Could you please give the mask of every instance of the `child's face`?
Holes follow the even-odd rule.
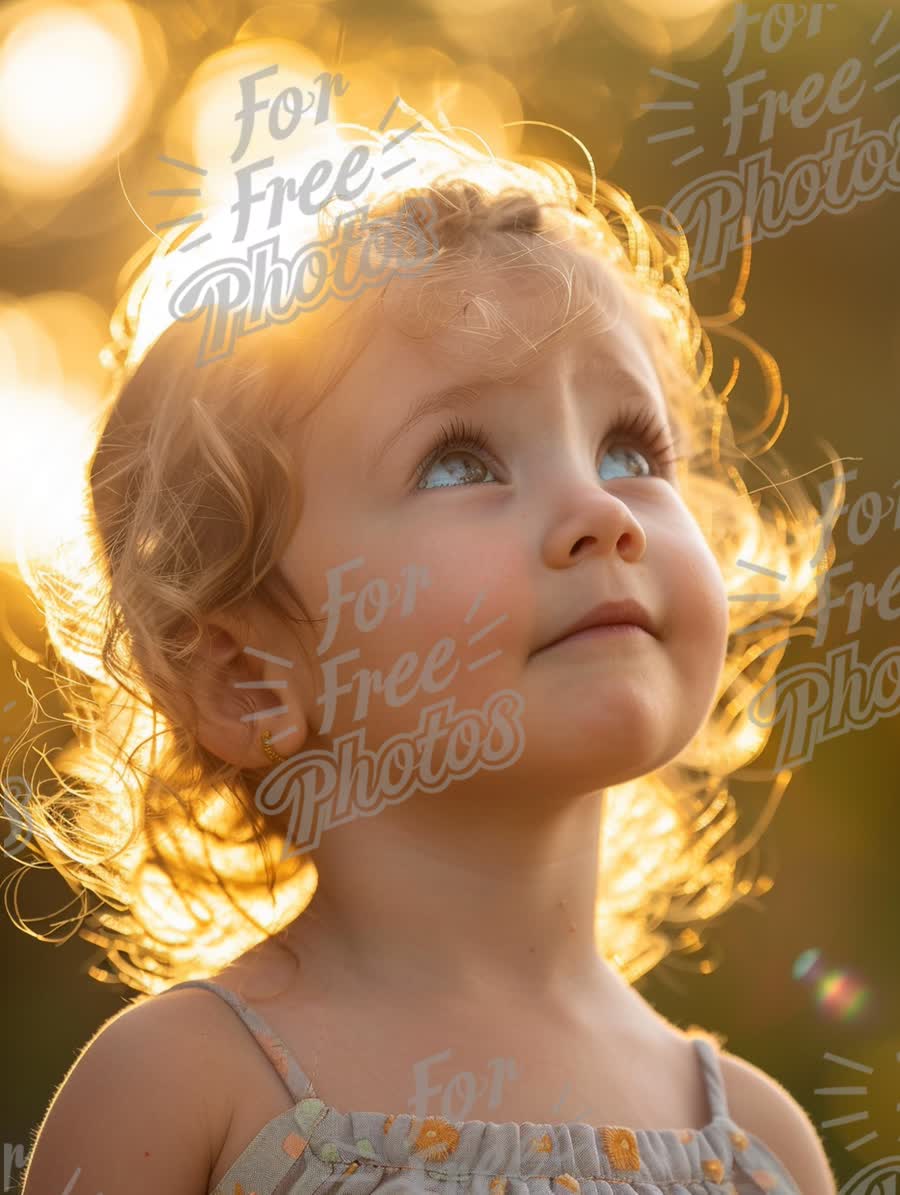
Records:
[[[622,297],[606,286],[619,315],[607,332],[582,332],[560,349],[548,349],[514,382],[479,382],[479,340],[468,330],[447,333],[441,342],[464,347],[457,359],[438,354],[435,342],[410,339],[384,325],[304,427],[298,462],[304,512],[282,566],[316,619],[316,642],[331,640],[319,665],[357,649],[360,655],[334,667],[333,683],[349,687],[339,696],[323,742],[364,728],[364,745],[373,752],[394,735],[415,736],[421,711],[452,696],[455,712],[480,708],[500,689],[521,695],[524,750],[512,766],[493,772],[478,770],[465,784],[523,792],[523,786],[588,792],[647,773],[671,760],[690,741],[710,710],[723,663],[727,634],[727,601],[717,564],[681,495],[671,470],[655,462],[670,429],[659,380]],[[626,599],[642,603],[657,633],[608,633],[547,645],[598,604]],[[382,579],[395,602],[368,633],[355,625],[352,601],[329,610],[327,572],[361,556],[364,561],[333,580],[334,594],[357,595],[369,581]],[[398,435],[411,406],[428,392],[465,383],[479,392],[473,403],[429,414]],[[460,419],[482,432],[490,448],[451,447],[415,478],[444,425]],[[354,717],[363,670],[388,675],[410,651],[417,658],[403,667],[390,705],[383,693],[371,692],[363,718]],[[627,403],[627,413],[649,418],[663,433],[612,432],[614,414]],[[421,683],[426,658],[446,636],[456,641],[453,655],[441,655],[431,693]],[[551,303],[551,298],[500,285],[513,317],[521,315],[521,304]],[[626,371],[634,378],[634,401],[612,370]],[[361,618],[377,620],[376,601],[359,606]],[[323,726],[324,705],[309,712],[314,729]],[[324,672],[314,677],[319,696],[326,691]]]

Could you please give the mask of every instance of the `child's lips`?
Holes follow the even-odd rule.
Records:
[[[653,637],[644,628],[632,623],[620,623],[590,627],[570,634],[558,640],[549,646],[556,646],[574,641],[582,641],[589,638],[599,638],[638,635],[644,638]]]
[[[644,637],[658,637],[654,621],[644,606],[631,598],[620,601],[604,603],[595,607],[546,644],[539,651],[575,639],[581,640],[591,637],[598,638],[636,633]]]

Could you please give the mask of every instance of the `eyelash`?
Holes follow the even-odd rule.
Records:
[[[652,476],[671,477],[675,463],[684,458],[675,454],[675,445],[668,431],[650,410],[641,410],[628,415],[618,416],[607,434],[607,441],[611,442],[614,438],[633,439],[646,449],[659,471]],[[423,461],[416,469],[415,480],[417,486],[434,464],[451,451],[462,449],[485,454],[490,464],[497,465],[486,436],[466,421],[454,417],[449,426],[442,426],[438,437]]]

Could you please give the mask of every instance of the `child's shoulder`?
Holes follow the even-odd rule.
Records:
[[[128,1190],[138,1194],[160,1189],[190,1195],[207,1190],[207,1179],[227,1130],[229,1110],[227,1093],[218,1081],[218,1053],[228,1029],[208,993],[187,989],[150,997],[139,997],[108,1018],[83,1046],[55,1092],[31,1151],[23,1195],[66,1189],[76,1171],[85,1190]]]
[[[747,1060],[719,1049],[719,1060],[731,1119],[762,1141],[793,1177],[802,1191],[836,1192],[836,1184],[829,1160],[817,1131],[805,1110],[778,1080]]]
[[[136,1068],[139,1077],[145,1080],[145,1090],[151,1099],[158,1094],[151,1089],[154,1084],[165,1083],[171,1089],[173,1099],[180,1099],[193,1109],[196,1120],[203,1120],[214,1156],[231,1112],[226,1091],[218,1080],[222,1063],[222,1050],[233,1030],[231,1011],[205,989],[185,988],[156,995],[137,997],[101,1025],[82,1052],[102,1050],[113,1068],[118,1057],[123,1067]],[[196,1117],[197,1110],[202,1108],[203,1117]]]

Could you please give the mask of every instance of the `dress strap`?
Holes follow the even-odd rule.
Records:
[[[699,1062],[712,1118],[730,1118],[727,1100],[726,1088],[721,1068],[718,1043],[714,1037],[706,1032],[695,1028],[690,1034]]]
[[[262,1016],[232,991],[210,980],[190,980],[176,983],[162,994],[187,987],[201,987],[213,992],[229,1004],[248,1029],[284,1083],[291,1097],[298,1103],[305,1098],[316,1098],[311,1082],[278,1034],[267,1023]]]

